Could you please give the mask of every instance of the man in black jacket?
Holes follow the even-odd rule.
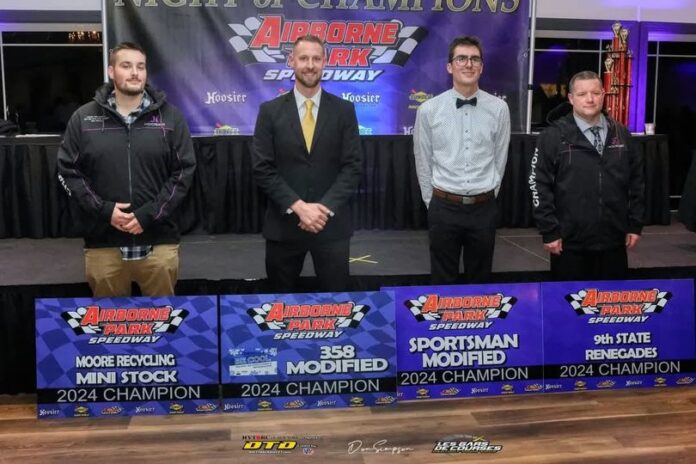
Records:
[[[359,185],[362,169],[362,159],[357,120],[353,104],[323,90],[320,84],[326,57],[323,43],[317,36],[305,36],[295,40],[289,61],[296,77],[294,90],[261,105],[256,124],[253,143],[253,165],[256,181],[269,199],[263,226],[263,234],[266,239],[266,268],[272,292],[294,292],[307,252],[311,254],[321,291],[347,291],[349,271],[349,241],[353,231],[349,201]]]
[[[609,279],[624,278],[628,267],[626,250],[634,247],[640,238],[644,212],[644,183],[643,160],[633,147],[630,133],[625,127],[602,112],[604,94],[600,77],[592,71],[583,71],[572,77],[569,87],[569,97],[573,112],[557,120],[540,134],[532,161],[529,182],[532,194],[533,214],[544,243],[544,249],[550,253],[552,275],[556,280]]]
[[[84,229],[86,277],[95,297],[130,296],[131,281],[137,282],[144,296],[173,295],[179,268],[178,247],[180,236],[172,215],[183,200],[191,184],[195,167],[195,156],[187,124],[180,112],[165,101],[165,95],[146,84],[147,75],[145,51],[137,44],[124,42],[111,49],[108,71],[111,81],[97,90],[94,100],[82,106],[71,117],[58,153],[59,180],[67,193],[80,207]]]

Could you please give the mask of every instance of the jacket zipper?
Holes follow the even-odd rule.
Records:
[[[600,166],[599,177],[599,210],[600,220],[603,213],[603,204],[602,183],[602,166]]]
[[[131,124],[127,124],[127,129],[128,139],[127,146],[128,168],[129,192],[129,203],[131,204],[130,211],[133,212],[133,197],[132,174],[132,166],[131,137],[132,133],[131,128]],[[132,236],[131,238],[133,246],[136,246],[136,241],[135,236]]]

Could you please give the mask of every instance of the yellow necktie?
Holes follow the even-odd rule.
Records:
[[[301,123],[303,134],[308,152],[312,150],[311,149],[312,141],[315,129],[315,121],[312,110],[313,108],[313,102],[310,98],[305,101],[306,111],[304,117]]]

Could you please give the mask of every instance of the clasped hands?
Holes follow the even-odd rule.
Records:
[[[326,225],[331,214],[331,211],[325,206],[319,203],[307,203],[301,200],[297,200],[291,207],[291,210],[297,215],[300,220],[298,227],[305,231],[317,234],[323,230]]]
[[[111,225],[118,230],[135,235],[141,234],[143,230],[139,222],[133,213],[126,213],[124,210],[130,207],[130,203],[120,203],[116,202],[111,217]]]

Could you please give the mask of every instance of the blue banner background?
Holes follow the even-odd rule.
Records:
[[[291,43],[284,43],[279,47],[260,47],[253,58],[246,49],[264,16],[280,16],[282,23],[307,20],[331,23],[397,21],[402,37],[392,44],[328,44],[329,54],[336,47],[358,48],[370,53],[369,62],[358,60],[345,66],[326,66],[324,88],[344,98],[355,100],[361,134],[411,134],[417,107],[426,99],[451,87],[451,77],[446,70],[448,45],[455,36],[476,35],[483,41],[484,69],[480,86],[485,90],[504,97],[510,107],[513,132],[523,130],[526,110],[527,56],[529,0],[497,0],[493,9],[484,1],[451,3],[434,0],[327,2],[332,8],[300,7],[319,3],[282,1],[229,2],[221,0],[210,7],[206,1],[199,6],[182,5],[174,8],[161,2],[151,5],[145,0],[107,0],[108,47],[125,40],[140,42],[148,53],[149,80],[167,92],[170,100],[184,112],[193,133],[252,134],[259,104],[292,89],[293,80],[263,80],[264,76],[289,70],[285,62]],[[344,76],[359,70],[358,76],[380,73],[373,81],[331,81],[338,70]],[[379,64],[374,62],[379,56],[383,60],[398,48],[394,60],[400,64]],[[339,9],[341,2],[356,8]],[[382,9],[368,9],[367,5],[382,5]],[[266,4],[262,9],[253,5]]]
[[[216,387],[218,383],[217,300],[215,296],[193,296],[187,297],[153,298],[118,298],[90,299],[84,298],[36,299],[37,390],[39,394],[37,413],[40,418],[56,417],[157,414],[211,412],[220,409]],[[189,311],[175,331],[155,333],[161,337],[152,343],[90,343],[90,339],[104,337],[115,339],[118,335],[104,335],[102,324],[95,334],[77,334],[65,319],[71,319],[65,312],[76,312],[89,306],[97,306],[101,308],[150,308],[171,306],[175,309]],[[182,386],[213,386],[214,396],[193,400],[149,401],[88,401],[101,396],[104,388],[156,387],[169,385]],[[81,356],[112,358],[119,355],[153,355],[170,354],[175,358],[176,366],[112,368],[76,368],[76,359]],[[134,383],[124,384],[119,381],[123,371],[149,371],[176,370],[177,383],[148,384]],[[115,383],[77,384],[77,373],[104,373],[108,371],[117,373]],[[42,402],[42,397],[68,399],[62,402]]]
[[[255,410],[299,409],[350,406],[370,406],[393,403],[396,399],[394,378],[396,373],[395,329],[393,296],[384,292],[360,293],[250,295],[220,296],[221,321],[221,376],[223,387],[223,411],[239,412]],[[363,318],[354,323],[352,327],[338,328],[342,333],[335,336],[320,338],[282,338],[298,335],[304,335],[323,331],[290,329],[291,321],[322,322],[320,317],[292,317],[271,321],[283,327],[266,326],[262,316],[253,317],[266,305],[277,303],[284,306],[340,303],[351,302],[369,307]],[[286,367],[288,362],[319,361],[322,347],[354,346],[354,359],[379,358],[388,360],[388,369],[377,372],[338,373],[326,374],[288,374]],[[349,379],[389,379],[381,383],[390,389],[373,393],[321,395],[287,395],[273,387],[287,382],[308,385],[312,382],[319,385]],[[238,389],[240,394],[233,396],[225,393]],[[332,328],[324,332],[334,332]],[[231,375],[231,369],[237,372]]]
[[[395,302],[397,323],[398,391],[400,400],[452,397],[464,397],[533,392],[543,392],[541,321],[538,284],[500,284],[492,285],[437,286],[429,287],[402,287],[390,289],[395,292]],[[519,347],[500,348],[507,356],[502,364],[484,364],[431,368],[423,367],[423,355],[433,354],[431,348],[420,352],[410,352],[410,342],[411,338],[482,337],[517,335]],[[447,311],[439,311],[426,316],[434,320],[414,315],[410,307],[422,305],[428,295],[460,297],[493,296],[500,294],[502,298],[511,297],[516,299],[507,312],[500,306],[467,308],[450,311],[464,318],[471,314],[471,319],[459,321],[445,320]],[[528,369],[528,379],[518,380],[443,382],[444,371],[462,375],[494,369],[518,368]],[[442,350],[443,353],[475,353],[486,350]],[[440,325],[449,323],[464,325],[446,329]],[[485,318],[479,318],[471,313],[485,311]],[[432,377],[428,376],[432,373],[437,373]]]
[[[631,387],[658,387],[670,385],[688,385],[696,380],[696,362],[693,280],[644,280],[640,281],[542,283],[542,297],[544,324],[545,370],[547,391],[565,391],[595,389],[611,389]],[[649,291],[656,288],[660,292],[668,292],[672,295],[661,310],[652,312],[639,302],[640,314],[619,314],[620,310],[609,310],[606,306],[621,307],[622,303],[600,304],[593,307],[597,310],[582,305],[577,310],[568,302],[567,295],[578,294],[589,289],[617,292],[626,291]],[[629,357],[625,359],[586,360],[586,350],[606,350],[627,348],[655,348],[658,356],[647,358]],[[639,366],[660,361],[679,361],[680,371],[627,374],[629,369],[641,370]],[[617,337],[617,333],[649,333],[650,342],[620,343],[627,340],[625,334]],[[605,375],[612,372],[619,372],[626,375]],[[647,302],[653,307],[659,300]],[[635,306],[636,302],[625,302],[631,306]],[[660,364],[665,369],[669,364]]]

